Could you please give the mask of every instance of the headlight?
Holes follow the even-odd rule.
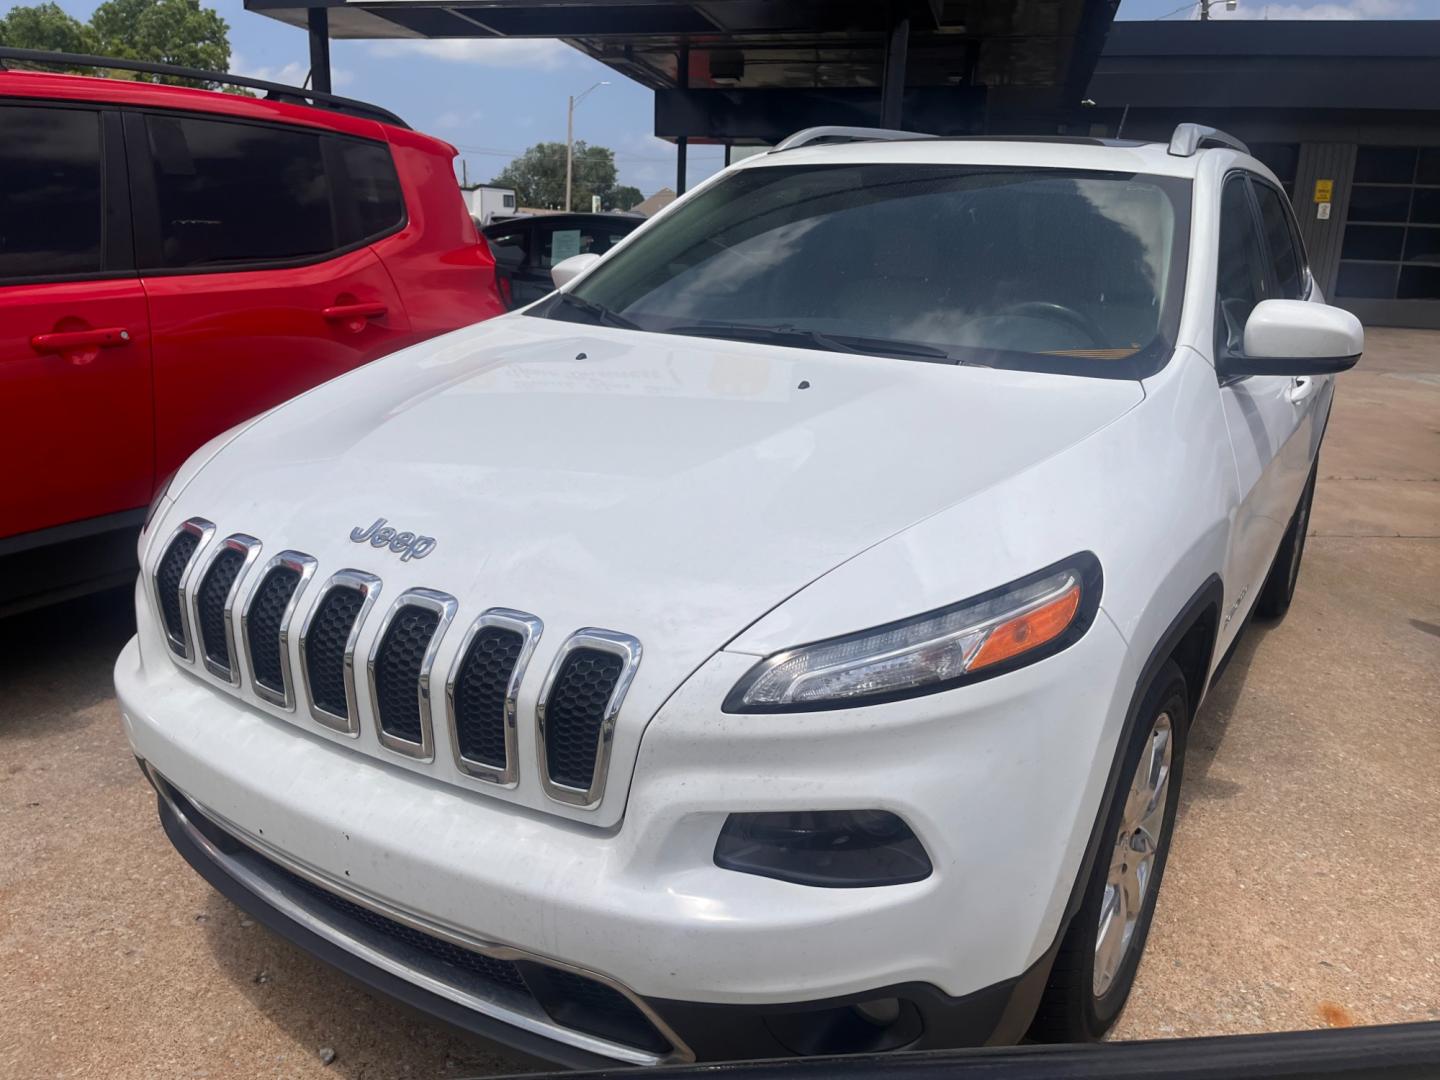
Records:
[[[775,712],[844,708],[930,693],[1004,673],[1058,652],[1080,638],[1089,627],[1099,603],[1102,577],[1098,559],[1086,551],[1000,588],[945,608],[857,633],[811,644],[766,658],[752,668],[730,693],[723,707],[726,712]]]

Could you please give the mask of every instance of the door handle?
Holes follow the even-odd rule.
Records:
[[[1292,386],[1287,395],[1291,403],[1298,404],[1310,396],[1316,388],[1317,382],[1315,378],[1310,376],[1299,376],[1294,378]]]
[[[31,345],[36,351],[44,353],[58,353],[101,348],[118,348],[131,342],[128,329],[116,327],[70,331],[53,332],[37,334],[31,337]]]
[[[332,305],[323,309],[322,314],[325,319],[332,321],[353,321],[383,318],[388,310],[385,304],[377,302]]]

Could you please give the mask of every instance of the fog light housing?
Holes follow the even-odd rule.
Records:
[[[932,874],[932,865],[922,845],[907,824],[893,813],[879,810],[743,813],[730,815],[720,833],[714,852],[714,864],[723,868],[815,887],[848,888],[893,885],[923,880]]]

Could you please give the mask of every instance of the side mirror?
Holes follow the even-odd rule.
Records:
[[[569,257],[554,265],[551,270],[552,281],[557,288],[562,288],[591,267],[594,263],[598,262],[601,256],[594,253],[584,253]]]
[[[1353,314],[1329,305],[1295,300],[1273,299],[1257,303],[1246,321],[1243,336],[1244,355],[1226,361],[1227,373],[1299,376],[1336,373],[1353,367],[1364,351],[1364,333],[1362,325]]]

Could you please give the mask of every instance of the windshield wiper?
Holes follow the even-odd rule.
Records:
[[[849,335],[833,335],[822,331],[791,326],[733,323],[705,323],[664,328],[667,333],[769,343],[838,352],[920,359],[932,362],[959,364],[960,360],[942,348],[914,342],[867,338]]]
[[[636,323],[602,305],[575,295],[569,292],[559,291],[557,302],[568,305],[591,316],[596,322],[623,329],[636,330],[642,329]]]

